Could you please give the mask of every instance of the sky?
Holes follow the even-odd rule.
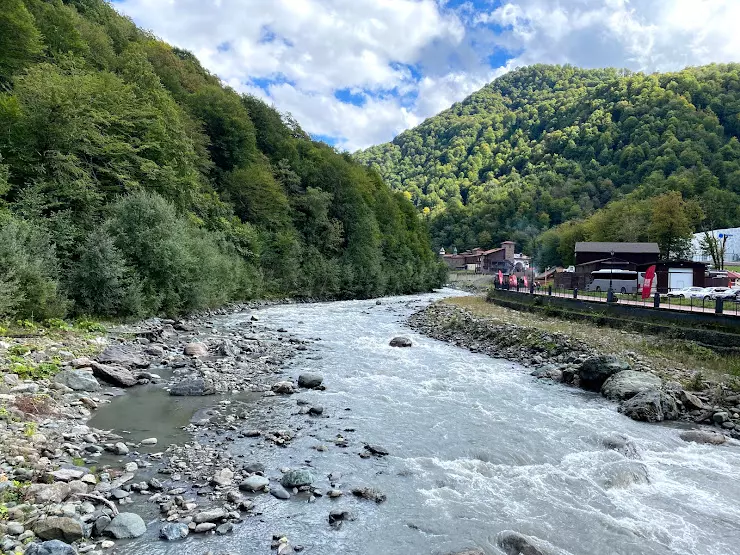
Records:
[[[740,0],[113,0],[117,9],[167,42],[195,53],[203,65],[235,90],[256,95],[283,112],[290,112],[308,133],[341,149],[352,151],[385,142],[461,100],[504,73],[534,63],[571,64],[582,67],[615,67],[647,72],[672,70],[715,62],[740,62]]]

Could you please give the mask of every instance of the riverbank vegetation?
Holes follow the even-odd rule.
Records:
[[[202,67],[191,53],[169,46],[120,15],[104,0],[7,0],[0,15],[0,298],[0,320],[46,319],[87,314],[108,317],[135,317],[151,314],[172,314],[224,303],[229,300],[271,296],[347,298],[406,293],[438,286],[444,275],[430,247],[427,230],[407,198],[388,189],[379,176],[323,143],[313,141],[288,114],[281,114],[256,98],[235,93]]]
[[[712,65],[669,73],[648,75],[613,69],[586,70],[567,66],[536,65],[508,73],[449,109],[389,142],[355,154],[357,159],[377,170],[393,188],[405,192],[429,219],[434,248],[463,249],[494,246],[505,240],[515,240],[518,249],[537,256],[540,267],[573,263],[573,243],[580,240],[603,241],[657,241],[663,255],[680,256],[686,252],[687,238],[693,231],[740,225],[740,64]]]
[[[554,334],[561,334],[588,345],[605,354],[622,355],[626,352],[632,352],[643,358],[649,366],[665,379],[681,382],[684,387],[694,390],[707,388],[707,381],[725,384],[735,389],[740,389],[740,359],[737,355],[716,351],[684,339],[674,339],[604,327],[599,327],[587,321],[564,319],[514,310],[498,306],[479,296],[466,296],[447,299],[442,302],[468,311],[474,315],[488,319],[494,322],[506,323]]]

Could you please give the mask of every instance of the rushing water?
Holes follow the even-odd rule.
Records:
[[[411,333],[402,323],[412,311],[442,294],[387,299],[378,307],[373,300],[273,307],[260,312],[261,324],[286,328],[301,338],[321,338],[304,357],[296,359],[286,371],[295,378],[303,370],[323,373],[326,392],[308,391],[292,398],[268,398],[257,402],[271,405],[272,413],[302,434],[285,449],[257,447],[253,440],[239,439],[228,447],[247,462],[265,462],[268,476],[278,477],[280,467],[310,465],[318,479],[316,486],[329,489],[328,474],[339,471],[345,496],[334,501],[324,497],[311,504],[302,496],[283,502],[264,494],[255,498],[262,516],[250,517],[228,537],[194,537],[173,545],[156,541],[157,524],[150,525],[151,534],[122,547],[121,553],[200,555],[211,549],[215,553],[269,553],[272,533],[282,533],[311,554],[441,554],[477,545],[489,554],[501,554],[494,539],[501,530],[514,530],[546,540],[565,555],[737,555],[740,551],[740,449],[737,444],[718,447],[689,444],[679,439],[677,427],[636,423],[618,414],[615,405],[591,394],[533,379],[525,367],[473,353]],[[602,439],[615,433],[625,434],[638,446],[639,462],[602,447]],[[388,494],[384,504],[351,498],[347,491],[354,485],[371,485]],[[296,398],[323,405],[329,418],[312,418],[296,413]],[[328,526],[328,512],[340,508],[352,511],[357,518],[335,531]],[[385,446],[391,453],[389,457],[364,459],[358,456],[364,442]],[[647,470],[648,483],[621,480],[625,471],[642,462]],[[411,349],[390,348],[387,341],[403,333],[415,342]],[[350,448],[342,449],[331,442],[340,433],[350,440]],[[216,323],[227,327],[246,317],[236,315]],[[312,448],[320,444],[328,447],[323,453]]]

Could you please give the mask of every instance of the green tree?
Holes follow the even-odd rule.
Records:
[[[700,220],[702,215],[695,203],[688,203],[683,200],[679,192],[674,191],[653,199],[653,203],[651,223],[648,232],[652,240],[658,243],[660,250],[661,257],[665,259],[678,258],[688,258],[691,240],[697,220]]]
[[[14,74],[25,67],[37,57],[42,51],[41,35],[34,24],[34,19],[22,0],[5,0],[0,11],[0,84],[4,80],[6,81]]]

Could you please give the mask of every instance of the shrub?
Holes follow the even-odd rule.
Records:
[[[0,266],[4,271],[4,281],[0,286],[5,292],[0,294],[0,317],[37,318],[43,319],[62,316],[67,305],[59,291],[58,282],[58,265],[54,250],[45,232],[27,221],[20,220],[8,215],[0,216]]]

